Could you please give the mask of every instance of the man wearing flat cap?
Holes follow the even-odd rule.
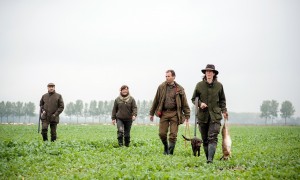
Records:
[[[196,86],[193,94],[192,101],[195,104],[196,97],[200,98],[198,102],[199,106],[197,118],[198,118],[199,129],[202,137],[204,150],[206,155],[207,163],[212,163],[216,149],[218,140],[218,135],[220,131],[222,115],[223,115],[224,119],[228,119],[228,115],[226,105],[226,100],[224,91],[223,86],[217,79],[218,72],[213,64],[208,64],[205,69],[202,69],[202,73],[204,74],[202,81],[198,82]]]
[[[51,134],[51,140],[52,142],[56,140],[57,136],[56,132],[57,126],[59,122],[59,116],[62,112],[64,109],[64,104],[63,99],[61,95],[55,92],[55,84],[51,83],[47,84],[48,89],[48,93],[44,94],[41,99],[40,102],[41,110],[42,116],[41,114],[42,126],[42,131],[41,133],[44,141],[48,141],[48,127],[50,124]]]

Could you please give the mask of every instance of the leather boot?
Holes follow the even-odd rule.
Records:
[[[216,144],[209,144],[208,147],[208,156],[207,163],[213,163],[214,156],[216,149]]]
[[[169,145],[169,154],[172,155],[173,155],[175,147],[175,144],[177,143],[170,142]]]

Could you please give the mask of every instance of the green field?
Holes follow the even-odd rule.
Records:
[[[116,127],[108,125],[58,125],[58,139],[55,143],[48,142],[44,143],[40,134],[37,134],[37,125],[0,125],[0,179],[115,179],[219,179],[300,179],[300,127],[258,126],[231,126],[230,130],[232,141],[232,158],[227,161],[219,161],[221,154],[221,134],[219,138],[219,143],[213,164],[207,164],[201,147],[201,157],[193,157],[190,145],[186,148],[183,140],[180,136],[184,133],[184,126],[180,126],[180,130],[174,156],[163,156],[163,147],[158,137],[158,126],[132,126],[132,142],[130,147],[117,148]]]

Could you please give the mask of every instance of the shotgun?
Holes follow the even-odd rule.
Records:
[[[194,102],[195,108],[195,124],[194,133],[194,137],[196,137],[196,133],[197,129],[196,131],[197,125],[197,117],[198,111],[199,101],[199,97],[196,97],[195,100],[195,104]]]
[[[41,116],[42,106],[40,106],[39,114],[38,127],[38,134],[40,131],[40,126]]]

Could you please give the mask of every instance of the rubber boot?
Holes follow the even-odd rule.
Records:
[[[57,141],[56,140],[56,136],[52,136],[51,138],[51,142]]]
[[[207,163],[213,163],[213,161],[216,149],[216,144],[209,144],[208,147],[208,156]]]
[[[121,148],[123,145],[123,137],[118,137],[118,143]]]
[[[170,142],[169,145],[169,154],[172,155],[173,155],[175,147],[175,144],[177,143]]]
[[[43,133],[42,132],[43,141],[48,141],[48,138],[47,134]]]
[[[125,139],[125,146],[128,147],[129,147],[130,141],[130,137],[125,137],[124,141]]]
[[[206,157],[207,161],[208,159],[208,145],[204,145],[206,146],[203,146]]]
[[[165,141],[163,142],[164,148],[164,153],[162,154],[167,155],[169,154],[168,143],[169,142]]]

